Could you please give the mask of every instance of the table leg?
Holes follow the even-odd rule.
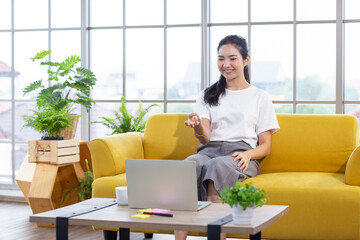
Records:
[[[119,228],[119,240],[129,240],[130,238],[130,232],[129,228]]]
[[[250,240],[261,240],[261,231],[259,231],[259,232],[253,235],[250,235]]]
[[[207,240],[220,240],[221,229],[221,225],[210,225],[209,223],[207,233]]]
[[[62,217],[60,216],[56,218],[56,240],[68,240],[68,217]]]
[[[221,231],[221,225],[225,224],[233,220],[232,216],[231,214],[208,224],[207,228],[207,232],[208,240],[220,240],[221,236],[220,237]]]

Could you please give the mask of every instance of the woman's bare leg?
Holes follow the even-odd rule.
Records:
[[[176,230],[174,231],[175,239],[176,240],[186,240],[188,232],[186,231],[182,231]]]
[[[208,184],[207,195],[208,193],[207,201],[210,201],[216,203],[220,203],[222,202],[221,198],[217,192],[215,188],[214,183],[212,180],[208,180]],[[221,240],[225,240],[226,238],[226,233],[221,233],[220,238],[221,236]]]
[[[214,183],[212,180],[208,180],[208,187],[207,192],[208,194],[207,201],[210,201],[216,203],[220,203],[222,202],[221,198],[217,192],[215,188]],[[175,240],[186,240],[188,232],[186,231],[182,231],[176,230],[175,232],[174,230]],[[225,233],[221,233],[221,240],[225,240],[226,239],[226,235]]]

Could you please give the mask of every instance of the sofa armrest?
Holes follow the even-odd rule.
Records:
[[[345,173],[345,183],[351,185],[355,185],[360,186],[360,144],[352,153],[349,158],[346,166]]]
[[[130,133],[117,134],[94,139],[90,143],[90,150],[91,154],[93,171],[95,179],[106,176],[112,176],[126,172],[125,171],[125,159],[131,158],[140,159],[144,158],[143,143],[143,134],[138,132],[128,132]]]

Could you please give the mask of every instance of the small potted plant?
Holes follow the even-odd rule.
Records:
[[[221,198],[223,203],[228,203],[232,209],[232,213],[234,224],[251,224],[253,212],[256,207],[260,207],[264,205],[267,199],[267,196],[265,191],[254,186],[250,183],[246,183],[244,188],[240,183],[241,182],[236,182],[231,188],[225,187],[221,192]]]
[[[124,96],[121,100],[122,102],[121,106],[119,107],[119,111],[114,111],[115,118],[104,117],[100,117],[103,121],[95,121],[91,123],[99,123],[111,129],[112,131],[110,135],[129,132],[143,132],[146,123],[143,119],[150,109],[155,106],[160,107],[156,104],[153,104],[148,107],[144,109],[141,104],[141,102],[139,102],[138,116],[136,117],[132,116],[127,110]]]
[[[76,118],[81,117],[78,115],[70,115],[69,109],[66,107],[56,110],[51,107],[48,106],[44,107],[40,107],[36,110],[32,110],[34,115],[28,116],[22,116],[25,122],[24,127],[34,128],[33,129],[41,134],[41,140],[62,140],[65,138],[61,134],[62,130],[68,128],[72,129],[72,121]]]

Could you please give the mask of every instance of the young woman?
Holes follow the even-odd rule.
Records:
[[[259,171],[259,164],[257,160],[269,155],[271,148],[271,135],[279,129],[277,120],[270,96],[266,92],[251,85],[248,72],[248,65],[250,60],[246,39],[236,35],[230,35],[221,40],[217,48],[218,54],[217,64],[221,75],[218,81],[200,93],[195,106],[195,112],[189,115],[185,125],[193,128],[195,137],[201,142],[196,154],[189,157],[185,161],[195,161],[197,165],[198,191],[199,200],[205,200],[215,202],[221,202],[220,193],[225,186],[231,187],[234,183],[257,175]],[[175,231],[175,240],[186,239],[187,232],[181,231]],[[222,234],[221,238],[225,240],[226,234]]]

